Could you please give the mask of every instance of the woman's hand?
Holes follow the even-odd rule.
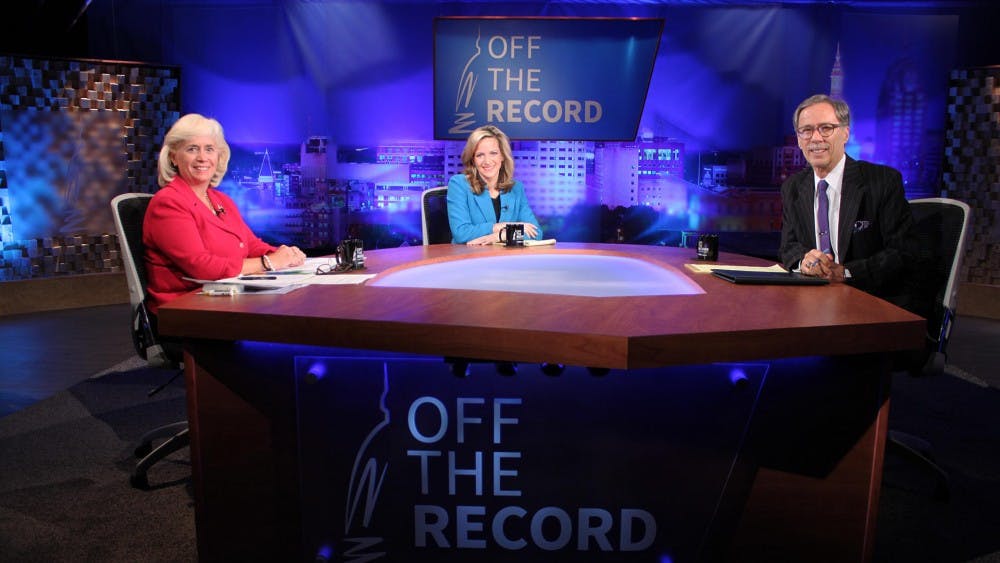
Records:
[[[279,270],[302,265],[305,262],[306,256],[298,247],[282,245],[276,250],[267,254],[272,266],[277,270]]]
[[[491,233],[491,234],[484,235],[471,240],[466,243],[467,245],[472,246],[481,246],[490,245],[498,239],[495,234]]]

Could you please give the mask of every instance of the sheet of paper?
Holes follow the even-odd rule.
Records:
[[[363,283],[369,279],[375,277],[375,274],[357,274],[345,273],[343,274],[317,275],[312,276],[309,280],[304,283],[307,285],[344,285],[359,284]]]
[[[315,273],[318,266],[334,266],[334,261],[329,258],[309,258],[303,265],[297,268],[244,276],[239,276],[215,280],[202,280],[191,278],[184,278],[199,284],[208,289],[203,293],[215,295],[260,292],[273,294],[288,292],[278,290],[291,289],[308,285],[343,285],[360,284],[376,276],[372,274],[359,272],[319,275]]]
[[[718,264],[700,264],[688,263],[684,266],[696,273],[710,273],[716,269],[761,272],[785,272],[784,268],[779,264],[775,264],[771,266],[746,266]]]
[[[239,276],[201,283],[224,284],[232,284],[255,288],[280,288],[290,286],[306,284],[310,279],[316,276],[313,274],[305,274],[274,272],[268,272],[263,274],[255,275]]]
[[[540,246],[555,245],[558,240],[554,239],[532,240],[524,240],[524,246],[529,247]],[[505,246],[504,242],[497,241],[492,244],[500,246]]]

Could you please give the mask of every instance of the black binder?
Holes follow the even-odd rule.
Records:
[[[738,284],[779,285],[826,285],[830,281],[823,278],[808,276],[792,272],[771,272],[713,269],[712,274],[727,281]]]

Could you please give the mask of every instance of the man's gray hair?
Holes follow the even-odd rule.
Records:
[[[828,103],[833,107],[838,123],[842,126],[850,126],[850,110],[848,104],[842,100],[835,99],[825,94],[817,94],[807,98],[798,105],[793,115],[793,129],[798,130],[798,119],[802,111],[806,108],[819,103]]]

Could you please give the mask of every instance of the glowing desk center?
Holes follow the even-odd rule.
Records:
[[[390,287],[498,291],[591,297],[623,297],[703,294],[704,290],[676,268],[629,256],[599,255],[574,252],[554,252],[536,253],[531,249],[511,249],[509,254],[425,263],[402,268],[383,274],[369,284],[376,287]]]

